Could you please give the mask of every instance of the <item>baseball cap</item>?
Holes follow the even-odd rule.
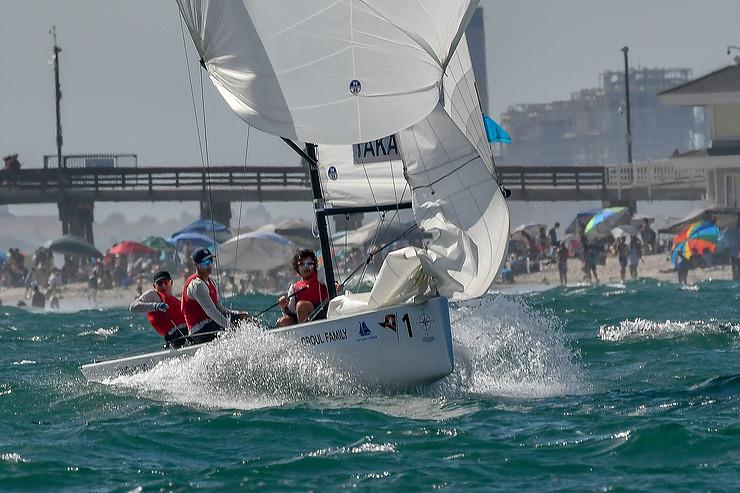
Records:
[[[161,281],[166,280],[172,280],[172,278],[169,272],[167,271],[160,271],[155,274],[154,277],[153,281],[155,284]]]
[[[200,248],[192,254],[192,260],[197,264],[199,264],[206,260],[214,257],[210,250],[207,248]]]

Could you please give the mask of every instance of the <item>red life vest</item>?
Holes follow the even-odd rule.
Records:
[[[294,291],[296,293],[296,303],[300,301],[308,301],[312,303],[314,307],[318,307],[320,303],[328,298],[328,290],[326,286],[318,280],[318,275],[314,271],[308,279],[302,279],[294,284]]]
[[[182,295],[182,311],[189,330],[194,326],[203,321],[210,318],[209,317],[200,305],[197,300],[190,298],[187,294],[187,290],[190,283],[199,276],[196,273],[187,278],[184,285]],[[213,280],[209,279],[207,283],[210,297],[213,300],[214,304],[218,304],[218,297],[216,287]]]
[[[156,291],[161,300],[168,305],[168,310],[165,312],[152,311],[147,313],[147,318],[158,334],[162,336],[166,335],[176,326],[180,326],[185,324],[185,319],[181,309],[181,302],[175,296],[162,293]]]

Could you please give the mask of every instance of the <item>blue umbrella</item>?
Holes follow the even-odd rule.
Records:
[[[218,222],[209,220],[203,220],[203,219],[194,222],[182,229],[176,232],[171,236],[175,237],[183,233],[199,233],[206,236],[212,237],[215,235],[217,242],[222,242],[232,236],[228,228],[224,225]]]
[[[193,247],[201,247],[212,248],[214,247],[213,238],[197,232],[183,232],[173,235],[170,239],[166,240],[171,244],[175,245],[179,249],[181,249],[187,240]]]

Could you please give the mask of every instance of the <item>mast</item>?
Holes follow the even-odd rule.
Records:
[[[316,144],[305,143],[305,150],[301,148],[291,140],[286,138],[281,139],[298,154],[302,157],[309,169],[314,207],[321,248],[327,287],[330,299],[336,297],[336,291],[334,271],[327,225],[327,214],[320,184],[320,180],[316,152]]]
[[[60,102],[62,97],[59,79],[59,54],[62,50],[57,44],[57,42],[55,26],[53,26],[51,32],[54,40],[53,55],[55,86],[56,127],[56,135],[57,159],[58,167],[63,167],[62,154],[62,144],[63,142],[61,126],[61,113]]]

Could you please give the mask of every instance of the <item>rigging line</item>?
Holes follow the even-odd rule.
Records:
[[[209,213],[211,224],[211,230],[214,248],[214,250],[217,244],[216,240],[215,227],[213,204],[210,171],[210,164],[208,144],[206,109],[204,95],[203,72],[204,68],[199,71],[201,106],[203,121],[203,135],[205,154],[205,181],[209,206]],[[217,281],[222,290],[224,287],[221,278],[221,264],[217,255],[215,259],[216,275]]]
[[[180,23],[181,33],[186,64],[193,110],[194,118],[198,140],[198,142],[201,162],[202,166],[205,161],[203,153],[203,143],[202,143],[200,127],[198,117],[194,91],[191,70],[187,50],[187,45],[184,30],[184,24],[182,16],[180,16]]]
[[[236,234],[236,239],[234,261],[233,271],[236,271],[239,248],[239,239],[241,227],[243,204],[243,198],[240,198],[239,210]],[[245,147],[244,164],[244,170],[245,176],[247,171],[248,155],[249,146],[251,129],[251,125],[247,124],[247,131]],[[233,304],[233,297],[232,299],[232,305],[230,305],[230,309]]]

